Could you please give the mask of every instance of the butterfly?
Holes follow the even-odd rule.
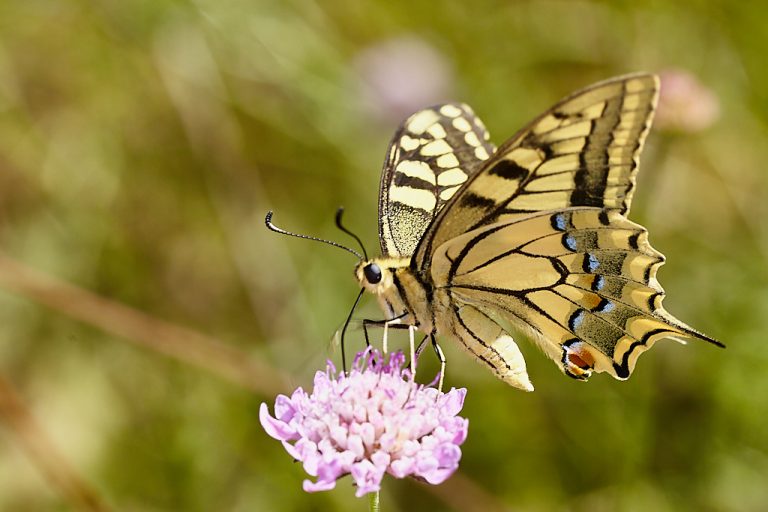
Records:
[[[453,339],[504,381],[522,390],[533,391],[524,359],[511,333],[521,333],[530,339],[569,376],[584,381],[594,372],[605,372],[622,381],[630,376],[640,355],[662,338],[705,340],[718,346],[724,345],[673,317],[662,306],[664,291],[655,276],[665,257],[649,244],[647,230],[628,219],[638,165],[638,157],[651,124],[659,91],[659,78],[650,74],[633,74],[602,81],[570,95],[546,111],[496,149],[482,123],[466,104],[449,103],[421,110],[402,122],[389,146],[380,183],[379,218],[381,257],[361,260],[354,271],[361,287],[376,296],[390,326],[396,323],[422,332],[434,341],[436,337]]]

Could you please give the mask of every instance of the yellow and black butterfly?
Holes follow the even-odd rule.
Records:
[[[618,379],[628,379],[639,355],[661,338],[695,338],[723,345],[680,321],[662,308],[664,292],[655,275],[665,258],[649,245],[647,230],[626,218],[631,203],[640,152],[652,120],[660,86],[656,75],[633,74],[604,81],[572,94],[547,110],[497,149],[489,141],[487,130],[466,104],[451,103],[416,112],[399,127],[389,147],[380,184],[379,229],[382,257],[360,259],[355,272],[361,286],[376,296],[390,324],[396,322],[429,335],[454,339],[505,382],[525,390],[532,390],[524,360],[509,330],[522,332],[532,339],[567,375],[585,381],[593,371],[606,372]]]

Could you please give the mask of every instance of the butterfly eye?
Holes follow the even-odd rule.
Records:
[[[372,263],[365,266],[363,270],[366,280],[371,284],[376,284],[380,282],[382,277],[382,273],[380,268],[376,263]]]

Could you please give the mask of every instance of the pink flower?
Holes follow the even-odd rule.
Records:
[[[366,107],[379,119],[389,122],[399,122],[404,118],[427,105],[438,103],[450,98],[454,75],[452,65],[448,58],[435,47],[422,38],[407,35],[379,41],[364,49],[355,57],[354,64],[361,86],[361,97]]]
[[[311,395],[299,388],[289,397],[280,394],[275,400],[274,417],[269,414],[267,403],[260,404],[260,422],[270,436],[282,442],[287,452],[295,459],[302,462],[305,471],[317,481],[304,480],[304,491],[311,492],[332,489],[340,477],[350,474],[357,487],[356,496],[378,491],[385,472],[397,478],[413,476],[432,484],[442,483],[457,469],[461,454],[460,445],[466,440],[468,420],[457,416],[463,406],[466,390],[453,388],[447,393],[416,383],[409,370],[404,368],[405,356],[400,352],[394,353],[387,362],[377,350],[370,349],[357,355],[350,373],[338,372],[329,361],[326,372],[317,371]]]
[[[720,110],[719,100],[713,91],[701,83],[695,75],[683,69],[670,69],[660,73],[661,86],[656,118],[657,127],[671,131],[684,132],[696,132],[707,128],[713,124],[719,116]]]

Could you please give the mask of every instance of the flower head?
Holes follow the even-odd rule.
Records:
[[[449,98],[454,80],[454,72],[450,60],[435,47],[425,40],[416,36],[400,36],[394,38],[382,40],[364,49],[355,57],[354,66],[360,79],[362,100],[373,115],[382,120],[396,122],[429,104],[434,104]]]
[[[713,91],[700,82],[696,76],[686,70],[678,69],[670,69],[660,73],[661,87],[656,118],[656,124],[659,128],[679,132],[696,132],[707,128],[713,124],[719,116],[720,110],[719,100]]]
[[[404,368],[405,356],[400,352],[393,353],[388,362],[378,351],[369,349],[357,355],[350,374],[338,372],[330,362],[325,372],[317,371],[311,395],[299,388],[289,397],[280,394],[276,399],[273,418],[264,402],[260,408],[260,420],[268,435],[282,442],[288,454],[302,462],[306,473],[318,479],[304,481],[303,488],[308,492],[332,489],[340,477],[350,474],[357,487],[356,496],[378,491],[385,472],[399,478],[411,475],[435,485],[443,482],[456,470],[461,454],[460,446],[467,436],[468,420],[457,416],[463,405],[466,389],[454,389],[444,394],[435,388],[416,383],[409,370]]]

